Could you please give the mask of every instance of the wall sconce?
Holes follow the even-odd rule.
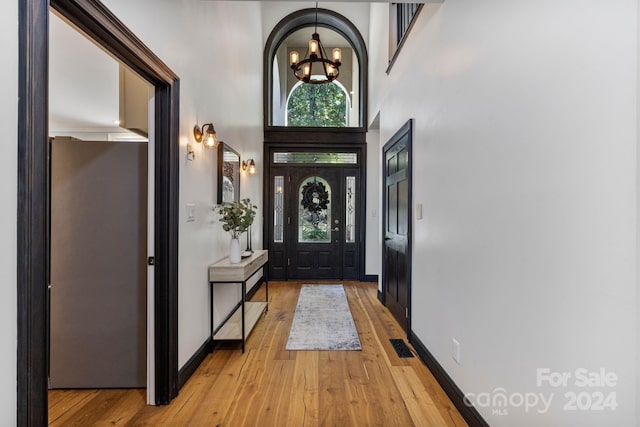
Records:
[[[249,174],[253,175],[257,172],[255,163],[253,159],[249,159],[248,161],[242,161],[242,170],[247,172],[247,168]]]
[[[194,128],[194,138],[198,143],[202,142],[205,147],[211,149],[217,147],[219,143],[214,127],[212,123],[206,123],[201,126],[196,125]]]

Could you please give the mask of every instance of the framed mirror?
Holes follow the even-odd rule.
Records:
[[[218,149],[218,169],[217,192],[217,203],[220,204],[240,201],[240,154],[224,142],[220,142]]]

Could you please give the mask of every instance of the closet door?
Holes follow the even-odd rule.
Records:
[[[384,160],[383,169],[383,274],[382,281],[385,304],[405,331],[409,330],[410,315],[411,275],[411,248],[410,244],[411,232],[411,127],[409,123],[387,143],[383,149]]]
[[[50,317],[50,388],[81,388],[146,387],[146,261],[147,223],[147,143],[92,142],[67,140],[53,140],[51,150],[51,265]]]

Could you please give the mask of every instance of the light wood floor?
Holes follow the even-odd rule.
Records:
[[[145,406],[144,390],[59,390],[49,392],[49,425],[62,426],[345,426],[466,426],[465,422],[428,370],[417,357],[402,359],[397,357],[389,342],[389,338],[405,338],[404,334],[392,316],[378,301],[376,284],[353,282],[344,283],[349,303],[363,347],[363,351],[285,351],[285,347],[300,288],[300,283],[286,282],[271,282],[269,287],[270,307],[248,339],[246,353],[242,355],[237,344],[226,345],[208,356],[170,405],[158,407]],[[264,285],[254,297],[264,299]]]

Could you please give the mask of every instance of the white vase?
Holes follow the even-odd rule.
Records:
[[[241,260],[241,255],[240,242],[238,238],[232,238],[230,244],[229,260],[231,264],[239,263]]]

